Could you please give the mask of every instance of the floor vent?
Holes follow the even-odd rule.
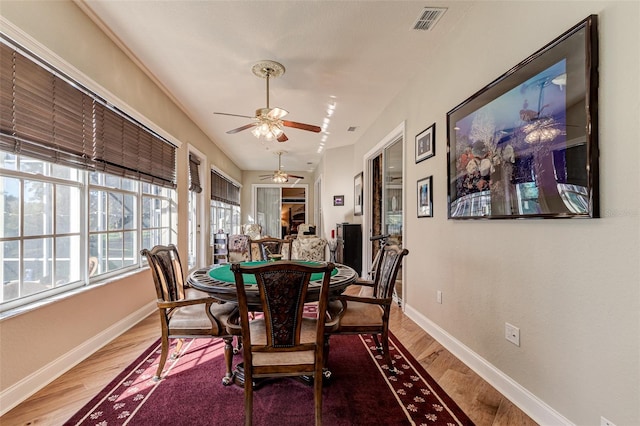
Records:
[[[425,7],[416,21],[413,27],[414,30],[422,30],[424,31],[431,30],[442,16],[448,8]]]

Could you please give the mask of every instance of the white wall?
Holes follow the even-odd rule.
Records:
[[[353,222],[354,198],[354,194],[353,183],[355,174],[352,170],[353,158],[353,146],[345,146],[326,150],[322,160],[315,172],[322,175],[322,186],[321,203],[323,207],[323,234],[327,239],[331,239],[331,230],[336,230],[336,223],[349,222]],[[333,197],[336,195],[344,195],[344,206],[333,206]]]
[[[408,313],[418,322],[443,337],[455,351],[488,371],[485,376],[498,381],[514,400],[523,400],[524,408],[542,423],[572,422],[581,425],[598,425],[601,415],[619,425],[640,425],[640,175],[638,171],[640,119],[640,2],[603,1],[526,1],[498,2],[474,2],[464,19],[447,33],[436,54],[425,57],[424,66],[354,146],[353,173],[362,169],[362,156],[399,122],[406,119],[407,143],[406,177],[407,211],[405,246],[410,252],[405,262],[405,298]],[[446,112],[593,12],[599,15],[600,39],[600,121],[601,219],[566,220],[447,221],[446,150]],[[434,175],[434,218],[416,219],[416,199],[411,196],[417,178]],[[413,136],[436,121],[436,157],[415,165],[413,157]],[[503,339],[505,321],[521,328],[521,347],[517,347]],[[443,304],[436,303],[436,290],[443,291]],[[446,14],[437,26],[447,26]]]

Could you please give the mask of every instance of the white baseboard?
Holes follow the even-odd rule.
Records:
[[[10,387],[0,392],[0,416],[1,416],[75,366],[108,343],[151,314],[156,308],[156,302],[154,301],[116,323],[112,326],[41,368]]]
[[[450,352],[475,372],[540,425],[559,425],[574,426],[574,424],[504,373],[459,341],[436,324],[410,306],[405,304],[405,314],[415,322]]]

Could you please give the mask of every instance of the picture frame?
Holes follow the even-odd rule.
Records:
[[[336,206],[344,206],[344,195],[337,195],[333,196],[333,205]]]
[[[415,136],[415,162],[416,164],[429,158],[435,156],[435,134],[436,126],[434,122],[433,124]]]
[[[433,217],[432,187],[433,176],[429,176],[421,179],[417,181],[417,218],[428,217]]]
[[[447,113],[447,157],[448,219],[599,218],[598,117],[598,56],[597,15],[591,15],[530,56]]]
[[[359,216],[363,214],[363,172],[359,172],[354,178],[354,215]]]

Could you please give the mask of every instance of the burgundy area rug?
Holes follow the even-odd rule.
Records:
[[[159,383],[152,380],[156,370],[160,353],[160,342],[153,345],[64,425],[144,425],[242,425],[244,421],[244,396],[242,388],[236,385],[224,386],[220,382],[224,374],[223,342],[219,339],[194,339],[185,342],[182,356],[173,362],[170,358],[165,366],[164,377]],[[393,361],[398,370],[396,375],[390,374],[382,356],[378,353],[370,336],[332,336],[328,367],[332,371],[331,382],[326,385],[323,392],[323,424],[329,425],[474,425],[471,421],[398,341],[391,334],[390,343]],[[284,378],[268,382],[254,392],[254,425],[310,425],[314,423],[313,388],[295,379]],[[240,355],[235,355],[234,366],[243,359]]]

